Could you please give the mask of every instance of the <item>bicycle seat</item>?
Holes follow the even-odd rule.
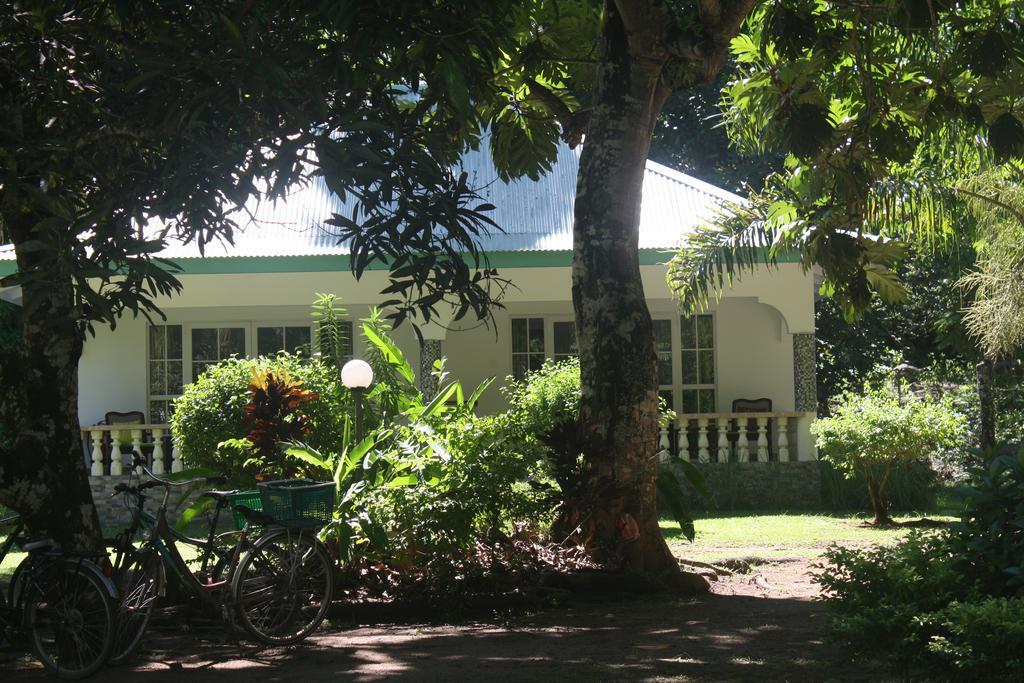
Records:
[[[228,500],[228,496],[238,493],[240,491],[236,489],[234,490],[213,490],[205,491],[200,494],[202,496],[208,496],[219,501],[224,501]]]
[[[44,549],[52,549],[57,547],[56,543],[53,539],[47,538],[44,539],[28,542],[22,545],[22,549],[26,552],[31,552]]]

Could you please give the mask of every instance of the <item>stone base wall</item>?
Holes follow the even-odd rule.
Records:
[[[703,476],[710,496],[708,501],[698,495],[689,484],[677,463],[670,463],[662,466],[675,472],[687,495],[692,508],[706,510],[813,509],[823,508],[820,465],[818,461],[797,461],[793,462],[759,462],[693,463]]]
[[[93,497],[100,519],[101,525],[106,528],[116,528],[126,525],[130,520],[133,509],[126,508],[126,497],[122,494],[115,494],[115,486],[120,483],[129,483],[129,475],[121,476],[89,476]],[[170,495],[168,518],[173,524],[179,513],[177,507],[184,496],[190,492],[189,487],[173,487]],[[155,488],[148,491],[146,510],[155,511],[162,499],[163,488]],[[131,477],[134,483],[138,483],[138,477]]]

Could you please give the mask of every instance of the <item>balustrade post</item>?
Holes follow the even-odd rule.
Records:
[[[758,418],[758,463],[768,463],[768,418]]]
[[[738,418],[734,421],[737,426],[737,453],[739,462],[749,462],[750,457],[749,443],[747,429],[748,423],[746,418]]]
[[[172,459],[171,472],[176,473],[182,471],[183,467],[181,460],[180,452],[176,443],[172,445]]]
[[[160,428],[152,428],[151,433],[153,439],[152,462],[152,471],[156,474],[161,474],[165,473],[164,455],[163,446],[163,438],[164,430]]]
[[[760,462],[766,462],[769,460],[768,437],[768,417],[758,417],[756,420],[758,437],[757,438],[757,460]]]
[[[132,464],[128,466],[130,473],[134,463],[134,454],[137,453],[140,457],[144,457],[144,454],[142,450],[142,443],[143,433],[141,429],[131,429],[132,448],[133,456]]]
[[[709,420],[705,416],[697,419],[698,429],[698,462],[705,463],[710,462],[709,450],[708,448],[709,444],[707,432]]]
[[[120,432],[115,430],[111,430],[110,435],[111,453],[110,472],[111,476],[119,476],[123,474],[123,456],[120,449]]]
[[[663,464],[669,462],[669,434],[667,425],[661,425],[659,429],[659,448],[658,457],[659,463]]]
[[[103,437],[103,430],[96,429],[88,431],[92,444],[91,461],[91,467],[90,474],[93,476],[103,476],[104,471],[102,445]]]
[[[728,437],[727,433],[729,421],[719,418],[715,420],[718,429],[717,440],[717,448],[718,462],[728,462],[729,458]]]
[[[788,462],[790,458],[789,453],[788,422],[790,418],[783,416],[777,417],[778,445],[779,462]]]

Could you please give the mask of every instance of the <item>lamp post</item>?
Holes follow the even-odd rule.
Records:
[[[344,386],[353,392],[355,401],[355,441],[359,442],[362,438],[362,431],[363,393],[373,382],[373,372],[371,366],[365,361],[358,359],[354,359],[347,362],[341,369],[341,380]]]

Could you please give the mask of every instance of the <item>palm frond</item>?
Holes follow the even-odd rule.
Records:
[[[770,206],[763,201],[760,195],[754,195],[748,204],[725,206],[713,222],[700,227],[686,238],[686,242],[668,263],[667,281],[670,289],[679,299],[684,314],[691,314],[706,308],[712,296],[719,297],[725,286],[731,284],[745,272],[753,272],[760,263],[770,267],[776,265],[783,232],[771,219]]]

